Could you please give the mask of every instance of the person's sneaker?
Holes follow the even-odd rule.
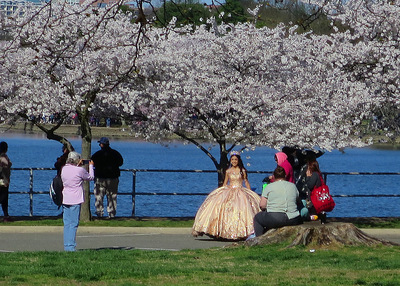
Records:
[[[13,219],[11,217],[7,216],[8,217],[4,217],[3,222],[13,222]]]
[[[250,235],[249,235],[246,240],[247,241],[252,239],[256,237],[255,233],[254,233]]]

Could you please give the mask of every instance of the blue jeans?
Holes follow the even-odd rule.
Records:
[[[75,251],[76,247],[76,235],[79,224],[79,222],[81,206],[80,204],[76,205],[63,205],[63,215],[64,231],[63,235],[64,241],[64,250],[67,251]]]
[[[300,213],[302,218],[308,220],[309,220],[310,216],[310,214],[308,208],[306,207],[307,205],[306,200],[304,199],[300,201],[302,202],[300,207],[299,208]]]

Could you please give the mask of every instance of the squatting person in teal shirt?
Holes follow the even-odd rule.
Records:
[[[269,185],[263,190],[260,203],[260,207],[263,211],[259,212],[254,219],[254,226],[255,236],[259,236],[261,235],[270,229],[291,225],[301,224],[302,220],[298,210],[297,205],[299,198],[299,193],[294,183],[292,183],[284,180],[286,175],[284,168],[278,166],[274,172],[275,181]]]

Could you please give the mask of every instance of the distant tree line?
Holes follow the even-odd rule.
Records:
[[[273,28],[281,23],[298,25],[298,32],[303,32],[312,31],[317,34],[330,34],[333,30],[330,19],[323,12],[319,7],[299,1],[264,1],[242,0],[228,0],[224,2],[219,2],[213,1],[211,5],[201,3],[200,1],[195,0],[181,1],[183,0],[171,1],[162,1],[159,6],[154,9],[156,26],[167,26],[175,17],[177,26],[182,26],[190,24],[197,26],[201,24],[207,24],[206,20],[214,16],[217,23],[225,22],[234,24],[248,22],[256,22],[257,27],[265,27]],[[250,13],[257,8],[257,16]]]

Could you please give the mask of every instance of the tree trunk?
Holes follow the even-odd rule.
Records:
[[[81,155],[83,159],[89,159],[91,156],[91,144],[92,138],[91,129],[89,125],[89,120],[88,113],[86,112],[80,115],[78,114],[80,121],[81,130],[82,146],[82,153]],[[85,181],[83,185],[84,187],[84,203],[82,203],[80,221],[91,221],[90,200],[90,183]]]
[[[314,248],[335,248],[345,246],[365,245],[369,246],[381,244],[386,245],[397,245],[396,243],[378,239],[370,236],[360,230],[351,223],[346,223],[334,222],[321,225],[319,222],[308,222],[301,225],[295,226],[288,226],[276,229],[271,229],[261,236],[248,240],[243,244],[250,246],[280,243],[286,241],[290,244],[286,247],[290,248],[299,245],[308,246]]]
[[[228,152],[226,149],[226,143],[224,140],[223,142],[219,142],[220,146],[220,153],[219,168],[217,168],[218,176],[218,185],[220,188],[223,184],[225,177],[225,173],[229,166]]]
[[[80,220],[83,221],[89,221],[91,220],[90,199],[90,183],[91,182],[85,181],[83,185],[84,189],[84,203],[82,204]],[[91,140],[89,141],[88,142],[87,138],[82,138],[82,158],[86,159],[91,157]]]

